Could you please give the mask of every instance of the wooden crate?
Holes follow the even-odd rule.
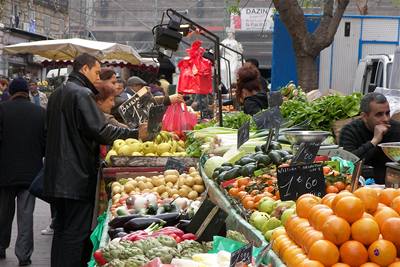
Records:
[[[164,167],[170,157],[146,156],[111,156],[111,166],[114,167]],[[178,160],[184,163],[184,164],[187,169],[191,167],[197,167],[200,158],[184,157],[171,157]]]

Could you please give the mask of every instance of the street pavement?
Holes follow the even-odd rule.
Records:
[[[50,221],[50,208],[48,204],[36,198],[36,204],[34,214],[34,251],[31,259],[32,263],[31,267],[46,267],[50,266],[50,256],[52,239],[52,235],[45,236],[40,234],[41,230],[46,228]],[[15,255],[14,250],[15,243],[17,232],[17,222],[15,216],[13,223],[11,243],[9,247],[6,252],[6,260],[0,260],[0,267],[13,267],[18,266],[18,260]]]

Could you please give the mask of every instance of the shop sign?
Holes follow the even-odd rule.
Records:
[[[249,31],[273,31],[273,20],[274,8],[240,8],[240,23],[239,20],[238,15],[231,15],[231,27],[238,30]]]

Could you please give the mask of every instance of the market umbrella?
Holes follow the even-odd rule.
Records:
[[[71,60],[80,54],[87,53],[97,57],[100,60],[122,60],[134,65],[142,64],[142,58],[132,47],[116,43],[103,42],[76,38],[66,39],[49,40],[21,43],[7,46],[3,49],[8,53],[15,54],[27,53],[37,55],[53,60]]]

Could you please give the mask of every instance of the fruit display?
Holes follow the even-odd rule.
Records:
[[[156,137],[154,141],[149,141],[143,142],[140,140],[129,138],[125,140],[120,139],[114,140],[112,148],[108,152],[106,156],[106,161],[109,162],[111,156],[186,156],[186,152],[185,142],[178,137],[175,133],[165,132],[167,131],[161,131]]]
[[[400,252],[400,217],[399,212],[400,190],[391,188],[379,189],[361,187],[353,193],[345,190],[339,193],[330,193],[321,198],[308,194],[302,195],[296,202],[296,215],[292,215],[283,223],[284,227],[278,227],[272,232],[271,237],[274,252],[280,256],[287,266],[397,266],[398,256]]]
[[[350,191],[351,177],[352,177],[351,173],[347,173],[346,171],[342,171],[342,172],[335,170],[330,166],[324,164],[323,168],[324,178],[325,176],[326,193],[337,193],[341,191],[346,190]]]

